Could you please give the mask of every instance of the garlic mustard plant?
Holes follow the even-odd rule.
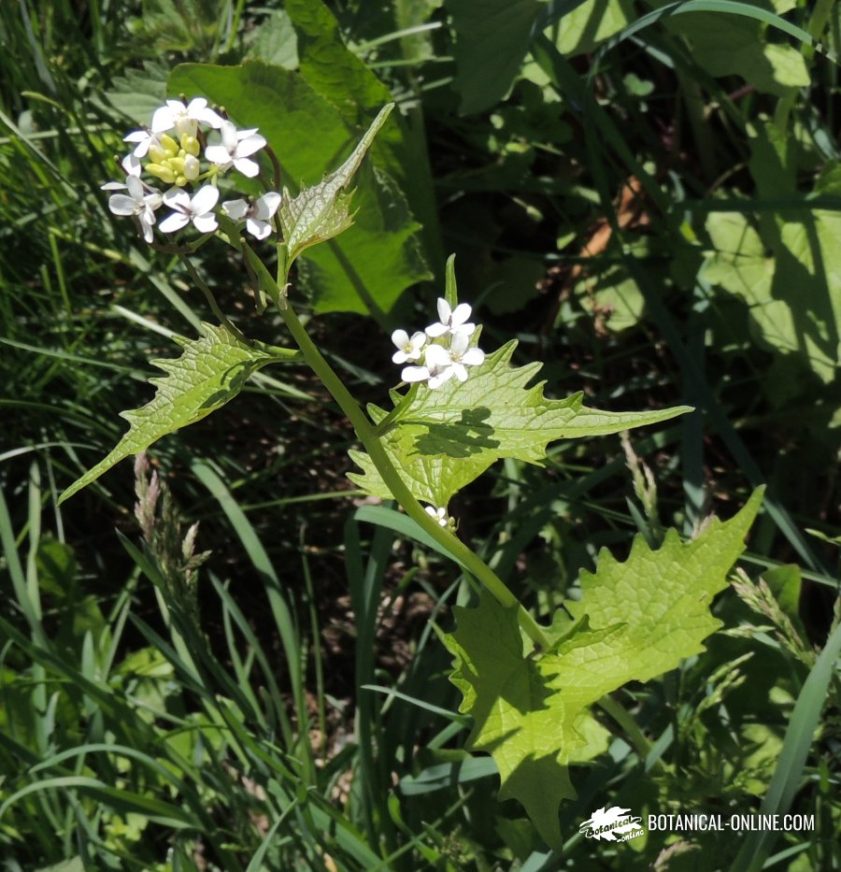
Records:
[[[559,400],[545,395],[543,382],[533,383],[541,363],[513,364],[516,341],[485,353],[470,304],[459,302],[453,258],[448,261],[444,293],[435,304],[438,320],[413,333],[401,328],[390,333],[402,382],[386,395],[391,408],[360,405],[298,318],[293,266],[313,247],[331,241],[354,223],[352,181],[393,108],[382,109],[344,162],[319,181],[294,192],[280,186],[282,141],[268,142],[256,126],[239,128],[222,108],[202,97],[168,101],[154,112],[148,129],[130,132],[124,139],[132,151],[119,162],[123,178],[103,184],[112,214],[133,218],[147,243],[178,234],[164,249],[186,259],[204,244],[226,245],[257,296],[256,318],[273,303],[275,317],[285,325],[288,347],[252,340],[250,319],[222,311],[212,291],[191,266],[191,272],[219,324],[202,323],[198,339],[180,339],[181,357],[155,362],[166,374],[154,380],[157,391],[147,406],[123,414],[131,426],[110,453],[63,491],[63,502],[126,457],[146,450],[155,441],[202,418],[236,397],[247,379],[266,366],[306,364],[322,382],[353,427],[360,446],[349,453],[358,470],[348,477],[371,497],[395,501],[413,523],[408,529],[449,557],[478,594],[478,605],[454,608],[457,628],[441,637],[454,659],[451,679],[463,694],[462,710],[474,718],[467,748],[492,754],[500,774],[500,797],[518,799],[547,843],[559,847],[558,804],[574,795],[567,765],[592,759],[607,750],[610,733],[593,713],[596,706],[625,728],[633,719],[608,694],[630,681],[646,681],[697,653],[718,624],[708,610],[714,595],[722,589],[760,503],[759,493],[728,523],[714,521],[691,543],[669,530],[659,551],[638,540],[624,564],[602,550],[595,573],[581,573],[579,597],[553,612],[549,596],[536,617],[469,544],[448,509],[453,498],[499,460],[543,464],[551,441],[608,435],[669,420],[690,410],[684,406],[638,412],[612,412],[588,407],[579,391]],[[638,730],[629,729],[628,738],[643,758],[649,751]],[[271,251],[271,270],[261,251]]]

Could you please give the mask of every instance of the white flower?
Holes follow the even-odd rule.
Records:
[[[455,332],[450,343],[449,354],[453,372],[460,382],[466,382],[468,375],[466,366],[479,366],[484,362],[485,356],[484,352],[477,347],[469,347],[469,334],[459,331]]]
[[[246,177],[255,177],[259,171],[259,166],[256,161],[250,160],[250,156],[266,145],[266,139],[257,133],[257,128],[238,131],[233,123],[225,121],[220,127],[221,144],[211,145],[205,149],[205,158],[218,166],[222,172],[233,166]]]
[[[450,306],[444,298],[438,298],[437,303],[437,308],[440,321],[433,324],[426,328],[426,334],[433,338],[439,337],[449,333],[454,334],[459,331],[469,337],[475,330],[475,324],[467,322],[472,312],[470,305],[463,303],[456,306],[455,310],[451,310]]]
[[[174,210],[158,225],[161,232],[170,233],[181,229],[191,222],[201,233],[209,233],[217,229],[217,220],[212,211],[218,201],[219,193],[218,189],[211,185],[205,185],[191,198],[186,191],[175,188],[169,190],[163,197],[164,204]]]
[[[430,505],[425,507],[425,512],[442,527],[446,528],[446,527],[450,526],[450,519],[445,508],[432,506]]]
[[[122,160],[121,165],[125,173],[127,178],[133,176],[139,178],[141,173],[141,161],[133,154],[129,154]],[[113,181],[100,186],[100,190],[127,190],[127,184]]]
[[[441,386],[455,374],[452,359],[448,350],[439,345],[429,345],[424,355],[424,366],[410,366],[403,369],[401,375],[404,382],[418,382],[427,381],[430,388],[435,389]]]
[[[398,349],[393,355],[392,359],[394,363],[400,364],[410,361],[418,361],[422,356],[422,349],[426,341],[426,335],[422,332],[415,332],[410,338],[406,330],[398,329],[393,332],[391,337],[393,342]]]
[[[226,122],[217,113],[208,107],[206,98],[195,98],[187,105],[178,100],[167,100],[165,105],[156,110],[153,116],[151,129],[153,134],[158,134],[170,131],[174,129],[179,136],[186,133],[191,136],[196,136],[198,122],[202,122],[217,130]]]
[[[109,209],[114,214],[122,216],[136,216],[140,222],[145,241],[151,244],[153,237],[152,227],[156,222],[155,210],[160,207],[162,201],[161,196],[158,192],[145,186],[137,175],[129,175],[126,180],[126,186],[127,194],[114,194],[109,199]]]
[[[138,158],[143,158],[148,152],[150,147],[157,143],[157,136],[153,133],[147,130],[138,130],[132,132],[125,136],[123,141],[131,143],[137,143],[132,154]]]
[[[231,218],[236,221],[245,220],[247,232],[259,240],[265,239],[272,231],[271,220],[277,211],[281,201],[281,195],[276,192],[267,192],[252,203],[244,199],[229,201],[222,204],[222,210]]]

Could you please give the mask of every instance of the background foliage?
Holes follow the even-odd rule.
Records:
[[[9,606],[0,620],[0,854],[7,870],[27,869],[634,869],[830,869],[838,867],[838,586],[841,267],[839,259],[838,4],[818,3],[440,0],[236,2],[24,0],[0,5],[0,316],[1,320],[0,583]],[[143,121],[170,90],[226,102],[274,142],[291,192],[339,162],[385,101],[399,104],[359,179],[357,226],[304,259],[296,278],[324,350],[362,398],[380,404],[393,379],[387,331],[423,321],[442,285],[445,253],[456,251],[460,290],[481,318],[488,349],[517,338],[514,365],[543,360],[548,398],[584,390],[586,405],[618,412],[690,403],[696,413],[620,439],[559,442],[543,470],[514,459],[495,466],[456,499],[460,532],[540,616],[577,597],[603,546],[624,559],[636,532],[655,548],[669,525],[697,537],[712,511],[730,518],[759,483],[769,487],[737,580],[713,605],[723,629],[668,675],[616,694],[634,720],[611,730],[609,753],[571,772],[577,796],[561,806],[562,851],[549,849],[516,802],[498,802],[494,759],[463,750],[472,726],[457,710],[459,693],[446,679],[450,658],[432,628],[454,631],[453,607],[470,603],[471,591],[404,516],[350,488],[352,433],[318,385],[298,365],[256,374],[226,409],[155,445],[150,467],[121,464],[60,509],[56,495],[116,443],[126,428],[116,413],[151,400],[148,359],[174,357],[172,335],[199,337],[199,322],[214,320],[177,260],[150,250],[108,212],[99,184],[113,176],[124,130]],[[613,804],[647,812],[792,810],[815,815],[816,832],[728,837],[649,833],[644,840],[594,847],[577,828],[598,807]],[[206,248],[198,268],[248,335],[284,345],[278,321],[255,318],[246,278],[220,249]],[[243,63],[233,87],[217,66]]]

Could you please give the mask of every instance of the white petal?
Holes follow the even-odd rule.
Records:
[[[242,174],[250,178],[256,177],[259,172],[259,165],[254,161],[248,158],[235,158],[233,161],[234,167]]]
[[[174,129],[176,122],[176,117],[171,106],[167,105],[156,110],[153,116],[151,128],[153,133],[162,133]],[[169,104],[174,101],[168,101]]]
[[[159,209],[163,201],[159,191],[152,190],[151,192],[146,194],[143,199],[146,208],[153,211]]]
[[[248,157],[262,148],[266,145],[266,139],[260,135],[252,135],[241,141],[236,145],[235,155],[240,158]]]
[[[450,345],[450,349],[455,357],[460,357],[465,351],[466,353],[469,343],[469,336],[465,333],[461,331],[457,331],[453,333]]]
[[[147,243],[152,243],[153,239],[153,232],[152,225],[155,221],[148,221],[146,215],[141,214],[140,221],[143,233],[144,239]],[[152,216],[154,220],[154,215],[152,215]]]
[[[460,382],[465,382],[468,377],[468,373],[466,368],[460,362],[456,362],[452,364],[452,371]]]
[[[464,364],[470,366],[477,366],[482,364],[485,358],[485,354],[480,348],[475,347],[467,350],[467,352],[462,356],[461,361]]]
[[[452,313],[450,306],[445,298],[438,298],[436,305],[440,321],[444,324],[448,324]]]
[[[454,329],[469,319],[472,310],[470,305],[466,303],[460,303],[452,313],[451,319],[451,323]]]
[[[428,337],[435,338],[442,336],[449,331],[448,325],[438,322],[437,322],[424,329]]]
[[[250,129],[244,129],[236,131],[236,137],[239,142],[258,133],[258,128],[252,128]]]
[[[426,342],[427,337],[425,333],[421,331],[417,331],[411,336],[410,344],[413,351],[420,351]]]
[[[158,225],[159,230],[164,233],[170,233],[181,229],[189,223],[189,217],[181,212],[173,212],[162,221]]]
[[[220,128],[220,132],[222,143],[226,150],[231,154],[235,151],[238,141],[236,126],[231,121],[224,121]]]
[[[451,357],[446,349],[439,345],[430,345],[427,349],[425,355],[425,362],[429,368],[439,368],[449,366],[452,361]]]
[[[431,389],[437,389],[447,382],[453,375],[454,371],[452,367],[448,367],[441,372],[430,377],[428,384]]]
[[[139,143],[151,138],[149,133],[144,130],[137,130],[131,132],[124,137],[122,141]]]
[[[425,506],[425,512],[433,518],[437,519],[437,509],[433,506]]]
[[[123,158],[121,165],[127,176],[135,176],[139,177],[141,173],[141,163],[138,157],[132,153]]]
[[[246,221],[246,228],[248,232],[258,240],[262,240],[269,236],[272,230],[271,223],[250,217]]]
[[[452,333],[462,333],[469,337],[475,332],[476,326],[474,323],[464,323],[452,329]]]
[[[126,190],[127,188],[126,184],[114,181],[103,184],[100,187],[100,189],[105,191],[116,190]]]
[[[205,158],[209,161],[222,167],[230,166],[232,162],[230,152],[222,145],[212,145],[205,148]]]
[[[188,193],[181,188],[173,187],[168,190],[164,193],[162,198],[164,205],[177,210],[190,210],[190,198]]]
[[[409,335],[404,329],[397,329],[392,333],[391,338],[394,345],[400,349],[402,349],[409,341]]]
[[[406,382],[418,382],[425,381],[431,376],[428,367],[411,366],[403,369],[401,373],[402,380]]]
[[[193,225],[202,233],[209,233],[215,231],[218,227],[216,216],[211,212],[195,215],[192,220]]]
[[[224,213],[233,220],[238,221],[244,220],[249,211],[249,203],[244,199],[238,199],[230,201],[224,202],[221,207]]]
[[[137,210],[137,202],[132,198],[122,194],[114,194],[109,199],[109,209],[113,214],[121,216],[127,216],[135,214]]]
[[[142,202],[145,192],[143,184],[138,176],[132,176],[127,176],[126,183],[128,194],[138,203]]]
[[[197,215],[203,215],[211,211],[215,206],[219,197],[219,189],[212,185],[204,185],[192,198],[190,202],[190,210]]]
[[[255,216],[261,220],[269,220],[275,215],[282,199],[279,193],[270,191],[258,198],[255,204]]]
[[[402,364],[407,362],[411,358],[403,351],[398,349],[392,356],[392,361],[397,364]]]

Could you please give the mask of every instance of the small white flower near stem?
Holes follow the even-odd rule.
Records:
[[[255,177],[259,172],[259,164],[249,158],[267,144],[265,138],[257,133],[257,128],[238,131],[232,122],[223,122],[220,129],[221,144],[210,145],[205,150],[205,157],[219,168],[220,172],[225,172],[232,166],[247,177]]]
[[[127,194],[113,194],[109,199],[109,208],[112,213],[121,216],[136,216],[140,223],[145,241],[151,244],[153,237],[152,228],[156,221],[155,210],[160,207],[162,200],[161,195],[156,191],[145,186],[137,175],[128,175],[125,187]]]
[[[252,202],[242,199],[224,202],[221,208],[226,215],[235,221],[245,220],[247,231],[258,240],[262,240],[269,236],[272,231],[271,221],[277,211],[281,201],[281,195],[276,192],[268,192]]]
[[[441,507],[437,507],[429,505],[425,507],[425,512],[442,527],[445,528],[451,526],[452,520],[447,513],[446,509]]]
[[[185,227],[191,222],[202,233],[209,233],[215,231],[218,225],[213,210],[218,200],[219,192],[217,188],[211,185],[204,185],[191,199],[187,192],[179,189],[170,189],[163,197],[163,203],[174,211],[159,224],[159,229],[164,233],[172,233]]]
[[[141,173],[141,161],[133,154],[128,154],[121,162],[122,169],[125,173],[127,178],[133,176],[139,178]],[[101,185],[100,190],[127,190],[127,184],[114,181]]]
[[[138,158],[142,158],[146,156],[150,148],[158,143],[158,136],[146,129],[134,131],[125,136],[123,141],[135,144],[133,155]]]
[[[477,347],[468,347],[470,342],[469,335],[461,331],[456,331],[453,336],[450,344],[449,353],[452,370],[458,380],[463,383],[468,377],[467,366],[477,366],[483,364],[485,357],[484,352]]]
[[[423,366],[410,366],[403,369],[401,375],[403,381],[411,383],[416,382],[427,382],[430,389],[438,389],[455,374],[452,359],[448,350],[442,346],[433,344],[427,347],[424,356]]]
[[[393,332],[391,337],[394,344],[398,349],[393,355],[392,359],[394,363],[401,364],[411,361],[417,361],[421,359],[423,346],[426,342],[426,336],[422,331],[415,332],[410,338],[406,330],[398,329]]]
[[[156,110],[153,116],[151,129],[153,134],[158,134],[175,130],[178,135],[186,134],[195,137],[199,121],[215,129],[220,128],[225,122],[223,118],[214,111],[208,107],[207,100],[203,98],[195,98],[186,105],[180,100],[167,100],[165,105]]]
[[[469,337],[475,330],[475,324],[468,322],[472,310],[469,304],[465,303],[460,304],[453,310],[444,298],[438,298],[437,303],[437,309],[440,321],[427,327],[425,332],[430,338],[435,338],[450,334],[462,333]]]

